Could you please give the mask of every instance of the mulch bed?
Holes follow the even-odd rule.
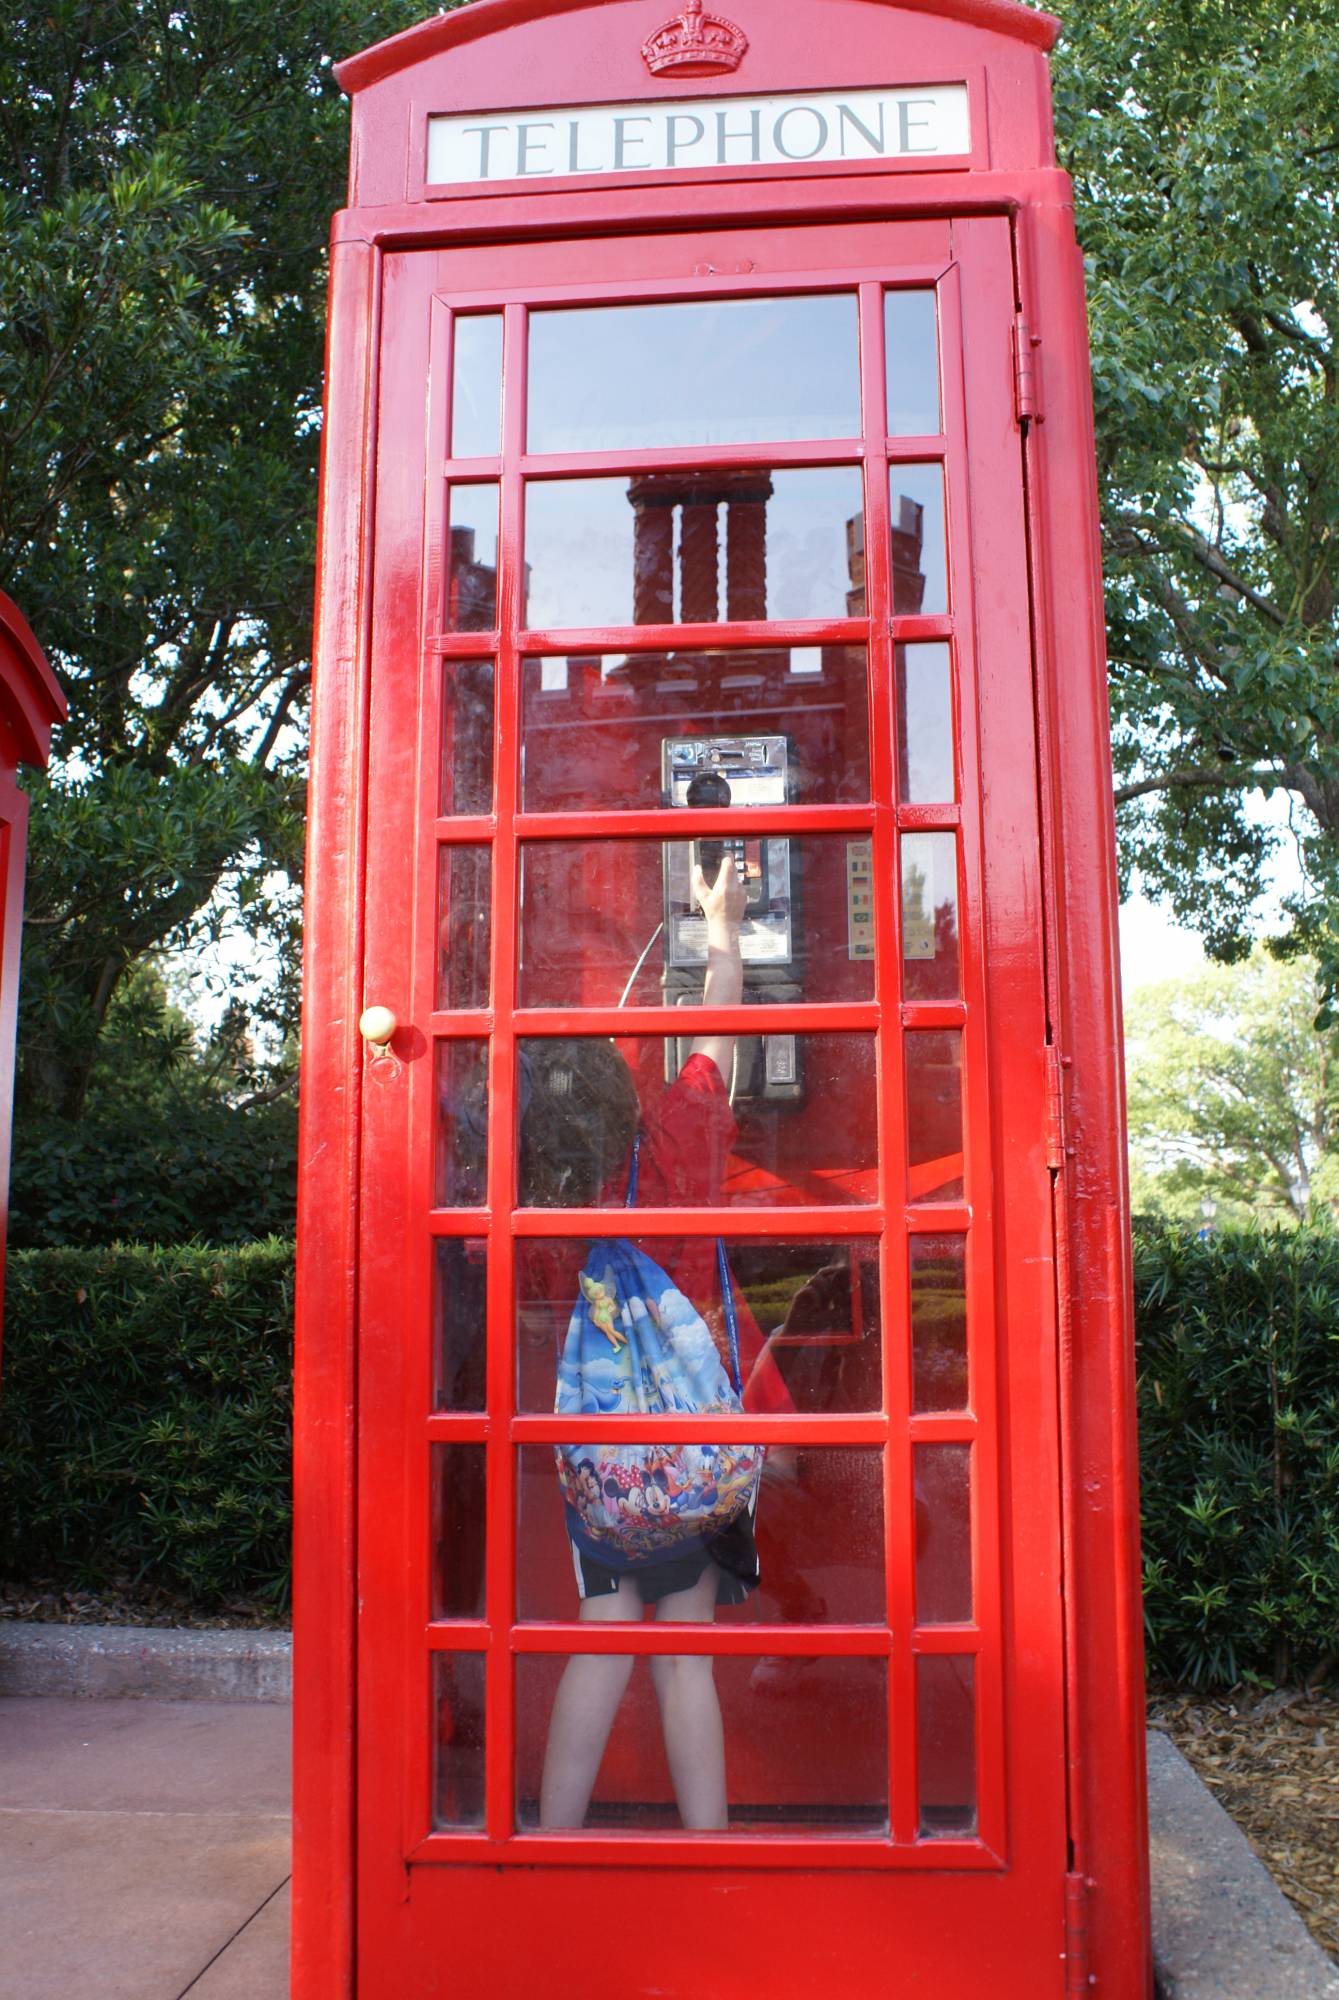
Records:
[[[1217,1698],[1169,1690],[1149,1696],[1149,1723],[1166,1732],[1240,1828],[1323,1949],[1339,1960],[1339,1692],[1281,1689],[1253,1699],[1249,1693]]]
[[[180,1596],[143,1582],[106,1585],[96,1590],[71,1588],[45,1582],[17,1582],[0,1579],[0,1621],[27,1621],[44,1623],[179,1626],[200,1629],[235,1627],[285,1629],[289,1622],[288,1612],[261,1598],[241,1598],[221,1604],[215,1611],[203,1612]]]

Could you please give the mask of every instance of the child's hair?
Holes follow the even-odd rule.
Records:
[[[594,1205],[603,1186],[623,1167],[629,1156],[638,1125],[640,1107],[629,1067],[610,1041],[597,1038],[546,1038],[527,1041],[522,1054],[523,1111],[520,1130],[519,1201],[524,1207],[581,1207]]]

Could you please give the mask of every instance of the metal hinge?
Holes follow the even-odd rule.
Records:
[[[1091,1883],[1083,1874],[1071,1872],[1065,1877],[1065,2000],[1089,2000],[1094,1982],[1089,1970],[1088,1935],[1088,1901]]]
[[[1021,427],[1034,420],[1039,422],[1043,420],[1039,402],[1035,350],[1041,345],[1041,337],[1032,333],[1022,311],[1016,313],[1013,328],[1013,350],[1016,417]]]
[[[1049,1169],[1058,1170],[1063,1167],[1070,1149],[1066,1146],[1063,1086],[1063,1071],[1071,1067],[1072,1059],[1061,1056],[1059,1049],[1053,1044],[1047,1044],[1044,1051],[1046,1066],[1046,1164]]]

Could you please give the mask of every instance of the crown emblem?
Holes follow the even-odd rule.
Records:
[[[702,0],[689,0],[683,10],[654,33],[643,46],[642,55],[653,74],[698,77],[736,70],[748,48],[747,38],[741,29],[725,18],[704,12]]]

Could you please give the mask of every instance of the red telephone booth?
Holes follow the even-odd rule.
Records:
[[[730,16],[655,0],[477,0],[343,63],[354,114],[351,204],[335,222],[311,819],[299,1328],[295,1992],[308,2000],[548,1991],[595,2000],[755,1993],[1133,1998],[1147,1989],[1138,1579],[1110,781],[1082,276],[1065,176],[1054,167],[1046,58],[1059,24],[1010,0],[731,0]],[[599,1259],[632,1242],[664,1278],[657,1328],[684,1310],[735,1400],[639,1404],[570,1370],[577,1299],[610,1300],[608,1368],[618,1374],[631,1308]],[[743,1462],[762,1476],[688,1571],[684,1466]],[[652,1439],[663,1474],[605,1475]],[[592,1561],[596,1516],[623,1554]]]
[[[66,699],[26,619],[12,599],[0,591],[0,1294],[3,1298],[4,1256],[8,1217],[9,1175],[19,974],[27,840],[28,799],[18,786],[18,767],[23,764],[43,769],[48,760],[52,727],[66,718]]]

